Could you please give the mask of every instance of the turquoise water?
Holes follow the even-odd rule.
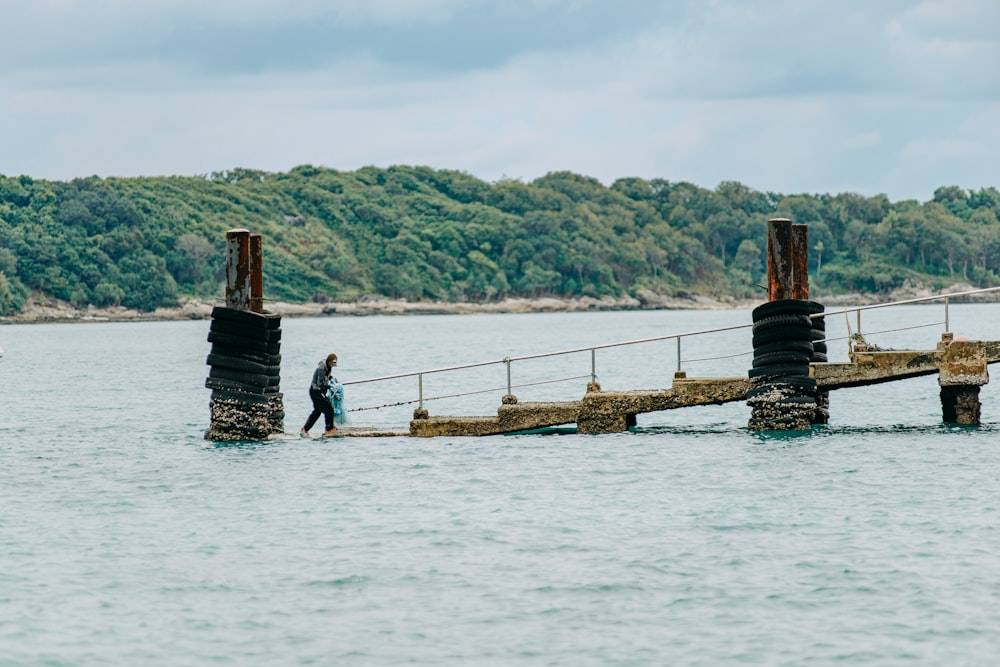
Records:
[[[220,446],[201,438],[208,421],[206,322],[0,326],[0,452],[0,665],[993,665],[1000,654],[1000,530],[1000,397],[994,384],[983,387],[983,427],[944,427],[934,377],[832,394],[832,424],[805,434],[770,436],[746,432],[749,409],[742,403],[641,416],[637,432],[607,436],[541,435],[482,438],[288,440]],[[315,362],[331,350],[341,355],[340,380],[748,322],[748,311],[285,319],[282,349],[287,431],[295,431],[310,409],[304,387]],[[608,389],[667,387],[678,360],[675,342],[598,352],[597,378]],[[740,375],[750,362],[749,334],[745,329],[682,343],[682,367],[691,375]],[[588,353],[512,365],[513,384],[590,374]],[[427,396],[506,385],[505,369],[500,366],[424,379]],[[973,338],[1000,338],[1000,305],[951,306],[952,329]],[[351,408],[414,399],[415,381],[347,387]],[[864,316],[865,332],[943,320],[940,308],[917,306]],[[501,392],[427,403],[432,414],[494,413]],[[521,400],[579,398],[587,379],[515,389]],[[941,327],[868,336],[885,347],[930,347],[941,332]],[[351,413],[356,425],[403,425],[414,405]],[[845,343],[830,342],[832,359],[846,358]],[[847,333],[843,318],[829,322],[831,336]]]

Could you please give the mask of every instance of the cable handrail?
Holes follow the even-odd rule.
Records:
[[[422,408],[423,400],[432,400],[423,396],[423,376],[433,374],[504,364],[507,368],[507,392],[513,388],[528,385],[511,385],[511,363],[586,352],[591,352],[591,381],[596,382],[596,352],[600,350],[668,340],[677,340],[677,371],[681,370],[682,361],[693,362],[732,358],[750,353],[744,352],[732,355],[683,360],[681,354],[681,340],[685,338],[753,327],[753,322],[743,324],[718,327],[580,347],[549,352],[531,354],[407,372],[348,381],[343,385],[353,385],[415,377],[419,378],[419,398],[415,401],[406,401],[400,404],[419,402]],[[949,329],[949,303],[952,299],[1000,291],[999,287],[981,288],[957,292],[919,297],[890,302],[857,306],[811,314],[811,318],[823,318],[856,312],[858,323],[858,332],[861,333],[861,311],[944,300],[945,309],[944,329]],[[908,328],[920,328],[940,325],[940,322]],[[895,330],[886,330],[872,333],[885,333]]]
[[[503,387],[494,387],[489,389],[471,391],[452,394],[426,397],[373,406],[349,409],[348,412],[358,412],[383,409],[389,407],[396,407],[405,405],[409,405],[420,402],[457,398],[468,396],[499,392],[509,388]],[[530,387],[582,379],[590,376],[588,375],[576,376],[514,385],[512,388],[519,388]]]
[[[750,327],[751,323],[709,329],[699,330],[639,339],[594,345],[544,353],[539,353],[452,366],[436,368],[344,382],[344,385],[390,380],[479,367],[578,353],[631,345],[667,340],[732,330]]]
[[[810,315],[811,318],[824,317],[873,309],[927,302],[931,301],[946,300],[952,298],[1000,291],[1000,286],[996,287],[984,288],[953,293],[911,298],[905,300],[845,308],[841,310],[824,312]]]

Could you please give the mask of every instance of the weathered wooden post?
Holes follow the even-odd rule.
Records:
[[[261,236],[243,228],[227,231],[225,305],[213,308],[208,341],[213,344],[207,359],[210,370],[205,385],[212,390],[210,405],[211,423],[205,434],[206,439],[221,441],[262,440],[274,433],[283,433],[283,396],[280,392],[280,316],[263,310],[263,256]]]
[[[753,366],[748,373],[751,386],[747,393],[747,403],[753,410],[747,427],[753,430],[807,430],[817,418],[816,381],[810,375],[810,363],[813,357],[813,320],[809,316],[816,311],[817,305],[808,300],[808,239],[806,225],[793,225],[789,219],[777,218],[768,221],[767,268],[768,302],[753,310]]]

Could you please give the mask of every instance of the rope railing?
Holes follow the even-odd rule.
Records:
[[[866,332],[865,335],[875,335],[920,329],[941,326],[947,324],[943,321],[933,322],[933,323],[890,329],[885,329],[872,332]],[[852,335],[823,339],[814,342],[827,342],[852,339]]]
[[[694,358],[690,358],[682,360],[686,363],[695,363],[709,361],[714,361],[735,358],[752,355],[754,350],[750,350],[730,355],[723,355],[710,357]]]
[[[945,314],[944,326],[946,331],[950,329],[949,305],[951,299],[958,299],[975,295],[993,293],[1000,291],[1000,287],[990,287],[938,295],[919,297],[891,302],[846,308],[838,311],[830,311],[811,315],[812,318],[819,318],[851,313],[856,313],[858,333],[861,333],[861,311],[890,307],[938,301],[944,300]]]
[[[345,386],[417,377],[418,381],[418,398],[400,402],[365,408],[357,408],[351,411],[371,410],[417,403],[422,407],[424,401],[437,400],[506,390],[509,395],[512,389],[579,379],[590,377],[592,383],[597,381],[596,362],[596,353],[601,350],[672,340],[676,341],[677,372],[681,371],[683,363],[694,363],[727,359],[749,355],[753,351],[727,355],[686,359],[682,358],[681,339],[748,328],[752,323],[741,324],[663,335],[526,355],[399,373],[344,382]],[[423,397],[423,378],[427,375],[500,365],[506,365],[507,386],[443,396]],[[511,365],[514,363],[580,353],[591,352],[591,374],[568,378],[515,385],[511,384]],[[857,332],[861,333],[861,311],[905,305],[944,301],[945,311],[945,321],[866,333],[872,335],[945,325],[946,332],[950,326],[949,303],[953,299],[998,292],[1000,287],[991,287],[853,307],[813,314],[811,318],[829,318],[837,315],[855,313],[857,320]],[[830,338],[823,341],[841,340],[845,338]]]
[[[448,395],[425,397],[421,400],[429,401],[463,397],[467,396],[484,394],[508,390],[512,387],[497,387],[488,389],[457,393]],[[375,410],[391,407],[395,407],[417,403],[422,399],[414,399],[412,400],[395,402],[381,405],[350,409],[347,412],[357,412]],[[583,379],[591,376],[585,375],[515,385],[511,388],[521,388],[569,381]]]
[[[402,373],[350,381],[342,384],[349,385],[391,380],[487,366],[579,353],[632,345],[676,339],[745,328],[753,325],[749,323],[709,329],[699,330],[653,337],[595,345],[577,348],[505,358],[479,362]]]

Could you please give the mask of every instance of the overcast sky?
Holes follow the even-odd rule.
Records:
[[[408,164],[462,170],[491,182],[505,177],[529,181],[551,171],[570,170],[609,182],[628,176],[690,181],[708,189],[733,179],[759,190],[788,194],[854,192],[925,201],[943,184],[972,189],[1000,185],[1000,3],[996,0],[195,0],[0,0],[0,174],[62,180],[85,176],[194,175],[238,167],[283,171],[304,163],[349,170],[368,165]]]

